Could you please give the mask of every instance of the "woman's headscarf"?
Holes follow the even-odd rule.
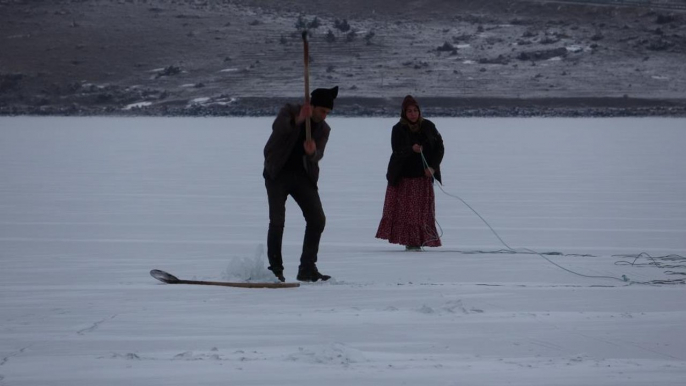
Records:
[[[408,94],[403,100],[402,104],[401,115],[401,122],[402,122],[410,126],[411,131],[418,131],[421,124],[422,118],[420,106],[414,97]],[[408,120],[406,114],[406,110],[411,106],[415,106],[419,112],[419,116],[417,122],[413,123]]]

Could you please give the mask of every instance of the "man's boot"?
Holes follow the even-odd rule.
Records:
[[[274,272],[275,275],[280,282],[285,282],[285,276],[284,278],[283,272]]]
[[[276,277],[280,282],[285,282],[285,278],[282,270],[272,269],[272,267],[267,268],[272,271]]]
[[[322,274],[318,270],[316,266],[306,267],[301,266],[298,271],[297,280],[305,282],[316,282],[320,280],[325,281],[329,280],[332,276]]]

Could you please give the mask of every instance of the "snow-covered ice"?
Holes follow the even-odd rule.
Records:
[[[686,119],[433,119],[445,139],[444,190],[436,189],[438,218],[444,247],[408,254],[399,247],[374,238],[383,204],[392,119],[331,117],[332,131],[322,168],[320,191],[328,221],[320,249],[319,269],[335,278],[329,283],[306,284],[294,289],[250,289],[162,284],[148,275],[151,268],[163,269],[185,280],[245,280],[265,274],[264,246],[268,221],[265,191],[261,174],[262,150],[270,131],[271,118],[0,118],[0,386],[181,385],[528,385],[683,385],[686,374],[686,304],[683,285],[637,284],[684,278],[684,258],[666,259],[668,255],[686,256]],[[296,205],[289,200],[284,245],[287,280],[294,281],[305,223]],[[483,217],[508,246],[542,253],[511,253],[463,201]],[[641,251],[672,267],[655,267]]]

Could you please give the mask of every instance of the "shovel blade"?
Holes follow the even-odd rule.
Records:
[[[150,275],[154,278],[163,282],[171,284],[180,282],[179,281],[179,279],[175,276],[171,274],[161,270],[154,269],[150,271]]]

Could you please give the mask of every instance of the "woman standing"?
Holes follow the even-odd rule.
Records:
[[[387,240],[391,243],[405,245],[407,250],[420,251],[423,246],[435,247],[442,246],[435,224],[435,198],[432,184],[434,179],[441,183],[440,165],[444,154],[444,147],[442,138],[432,121],[422,118],[419,103],[409,94],[403,100],[400,121],[393,127],[391,139],[392,152],[386,176],[388,183],[382,217],[377,231],[376,238]]]

